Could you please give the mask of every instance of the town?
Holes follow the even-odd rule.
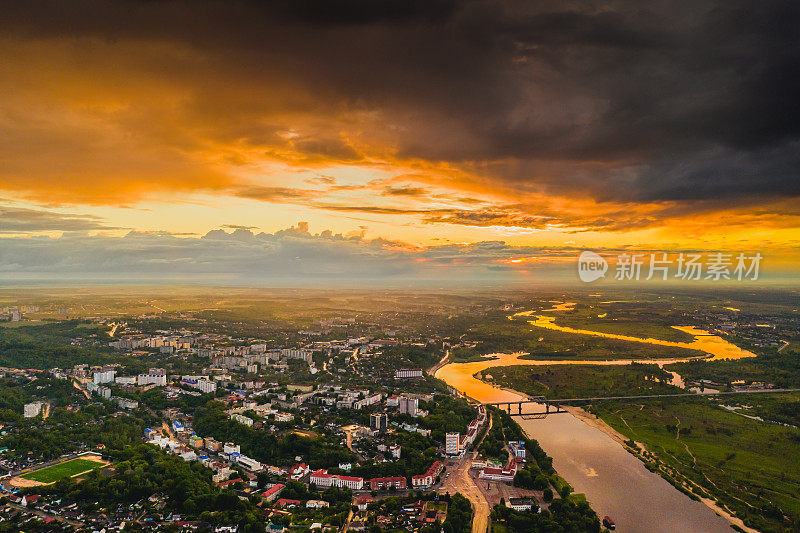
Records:
[[[31,369],[1,368],[3,382],[33,391],[36,399],[22,405],[22,419],[50,427],[56,407],[75,413],[90,407],[104,411],[100,418],[133,419],[144,426],[138,440],[164,454],[202,467],[215,487],[253,505],[268,531],[299,530],[364,531],[378,527],[384,530],[436,531],[445,524],[454,531],[470,531],[471,503],[458,491],[469,485],[501,484],[503,503],[518,512],[537,512],[548,507],[554,496],[546,481],[536,490],[514,487],[515,475],[526,467],[525,441],[503,442],[504,451],[485,456],[477,451],[486,438],[492,416],[486,409],[433,379],[424,368],[396,366],[403,357],[383,366],[375,364],[387,351],[426,352],[433,363],[461,345],[442,338],[398,337],[391,331],[382,337],[365,336],[304,342],[281,347],[265,340],[181,329],[144,332],[122,321],[96,320],[95,333],[70,339],[70,345],[108,351],[110,359],[126,361],[99,365],[80,363],[67,368]],[[19,454],[7,448],[0,449],[0,466],[8,472],[1,478],[7,509],[1,517],[19,522],[78,530],[155,529],[167,527],[189,530],[235,531],[243,524],[204,520],[168,508],[166,494],[156,491],[124,506],[88,506],[66,499],[50,478],[62,467],[83,486],[85,477],[112,475],[118,466],[103,443],[82,442],[77,448]],[[159,360],[162,367],[143,367],[144,360]],[[97,340],[105,333],[113,337],[104,345]],[[9,423],[4,433],[21,431]],[[347,320],[338,328],[347,332]]]
[[[574,530],[599,532],[614,525],[611,516],[600,517],[554,466],[553,459],[526,430],[532,422],[480,402],[435,376],[446,365],[491,362],[485,355],[527,349],[553,357],[574,358],[609,352],[604,339],[579,344],[567,333],[531,329],[519,311],[559,309],[564,321],[605,320],[598,306],[614,309],[614,328],[642,328],[642,335],[678,336],[668,324],[690,323],[755,350],[770,350],[762,367],[717,367],[701,359],[677,363],[686,391],[764,391],[795,386],[794,374],[775,370],[791,362],[798,325],[787,313],[747,313],[733,306],[678,304],[663,312],[661,302],[624,304],[576,294],[574,305],[550,295],[469,298],[418,294],[319,295],[286,291],[251,301],[249,293],[222,301],[215,296],[183,295],[144,300],[114,296],[32,297],[4,308],[0,335],[0,527],[34,531],[210,531],[222,533],[259,531],[486,532]],[[523,380],[525,367],[491,368],[475,374],[478,379],[539,394],[578,397],[584,389],[605,397],[627,386],[630,393],[671,392],[671,374],[652,365],[613,366],[614,388],[600,392],[604,377],[596,372],[589,380],[573,365],[545,367]],[[769,416],[745,403],[729,402],[723,412]],[[646,348],[631,344],[626,353],[647,358]],[[666,346],[661,353],[673,357],[686,353]],[[637,317],[647,316],[651,322],[642,326]],[[644,450],[641,461],[654,461]],[[633,454],[639,449],[624,441]]]

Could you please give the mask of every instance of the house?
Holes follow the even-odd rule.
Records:
[[[366,511],[368,504],[374,501],[374,499],[371,495],[367,494],[362,494],[354,498],[354,503],[360,511]]]
[[[232,485],[236,483],[243,483],[243,479],[241,478],[237,478],[229,480],[223,481],[222,481],[215,483],[221,488],[227,488]]]
[[[517,511],[530,511],[533,507],[533,503],[532,499],[528,498],[515,498],[513,497],[508,500],[507,506]]]
[[[442,523],[446,520],[447,514],[447,503],[442,501],[428,501],[424,502],[418,502],[415,507],[420,510],[417,519],[420,522],[427,524],[432,524],[438,521]]]
[[[23,506],[27,507],[35,504],[39,499],[41,495],[35,494],[30,495],[23,495],[19,503]]]
[[[278,499],[276,503],[278,507],[283,508],[290,508],[299,506],[303,503],[299,500],[289,499]]]
[[[321,500],[309,500],[305,503],[306,508],[312,508],[316,509],[325,508],[329,507],[329,502]]]
[[[289,475],[291,480],[298,481],[307,476],[310,472],[310,467],[304,463],[300,463],[295,465],[289,469]]]

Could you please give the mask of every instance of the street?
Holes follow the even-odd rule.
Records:
[[[472,533],[486,533],[488,525],[490,510],[488,503],[483,494],[469,473],[472,462],[478,452],[471,452],[466,454],[461,458],[457,460],[453,466],[448,466],[449,477],[443,482],[441,487],[440,492],[448,492],[452,495],[459,492],[470,500],[473,506],[474,514],[472,529]]]

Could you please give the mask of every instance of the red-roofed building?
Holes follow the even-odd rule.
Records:
[[[517,472],[518,464],[515,458],[511,458],[508,463],[504,468],[499,468],[487,467],[483,469],[480,475],[480,479],[484,479],[496,481],[513,482],[515,476]]]
[[[283,489],[284,489],[285,485],[281,484],[276,484],[261,494],[261,497],[267,501],[270,502],[274,500],[279,496]]]
[[[296,507],[302,505],[302,503],[300,500],[288,499],[279,499],[277,502],[277,506],[282,508],[287,507]]]
[[[367,481],[370,486],[370,490],[376,491],[383,490],[388,490],[393,487],[398,490],[402,490],[406,489],[407,481],[405,477],[398,476],[396,477],[388,477],[374,478]]]
[[[289,471],[289,475],[290,479],[296,481],[300,480],[310,473],[310,467],[305,463],[300,463],[293,466]]]
[[[36,503],[40,497],[41,496],[37,494],[34,494],[30,495],[23,495],[20,502],[22,506],[26,506],[32,505]]]
[[[354,503],[360,511],[366,511],[369,503],[374,501],[371,495],[367,494],[362,494],[354,498]]]
[[[412,486],[415,488],[427,488],[433,485],[444,467],[440,461],[435,461],[425,474],[414,476],[412,476]]]
[[[226,488],[231,485],[238,482],[243,482],[243,478],[235,478],[235,479],[217,482],[217,485],[222,488]]]
[[[309,482],[321,487],[325,487],[325,488],[333,486],[338,487],[347,487],[353,490],[362,490],[364,483],[364,479],[359,477],[328,474],[327,470],[319,469],[310,475]]]

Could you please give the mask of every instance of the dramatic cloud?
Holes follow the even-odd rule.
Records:
[[[172,235],[131,232],[123,237],[93,236],[74,234],[58,238],[5,239],[0,250],[0,276],[5,278],[74,279],[86,281],[100,279],[124,280],[130,278],[154,281],[167,280],[286,284],[304,285],[309,283],[356,284],[367,282],[398,282],[407,284],[496,282],[505,279],[497,274],[512,256],[539,254],[545,257],[575,255],[574,249],[549,251],[542,248],[509,246],[501,242],[483,242],[466,245],[447,245],[432,247],[418,247],[382,239],[365,239],[363,235],[345,236],[327,231],[310,234],[307,223],[300,222],[297,226],[271,233],[255,233],[238,227],[232,233],[216,229],[199,238],[182,238]]]
[[[398,2],[338,1],[319,3],[280,1],[254,2],[64,2],[44,0],[7,5],[0,25],[10,66],[2,83],[13,92],[1,129],[5,131],[3,185],[23,189],[23,180],[108,171],[116,179],[151,180],[151,186],[216,188],[237,180],[210,163],[251,163],[259,156],[306,164],[323,161],[359,163],[390,146],[397,158],[447,161],[476,171],[515,189],[586,193],[604,199],[653,200],[760,194],[796,196],[800,113],[794,102],[800,88],[800,5],[708,0],[662,3],[615,2],[591,5],[584,2],[470,1]],[[67,105],[80,95],[84,108],[71,108],[71,123],[48,121],[42,114],[49,102]],[[129,161],[122,166],[111,160],[127,152]],[[59,155],[60,166],[46,168]],[[54,93],[64,81],[64,93]]]
[[[779,245],[796,237],[800,224],[790,208],[800,196],[800,110],[794,101],[800,89],[800,4],[737,0],[677,0],[673,2],[516,0],[330,0],[91,1],[33,0],[7,3],[0,19],[0,194],[24,205],[60,206],[76,214],[80,208],[107,217],[3,212],[2,234],[68,231],[101,231],[122,226],[202,234],[231,220],[230,230],[276,229],[291,215],[327,224],[359,215],[389,239],[431,242],[422,231],[463,242],[521,233],[551,235],[550,245],[578,233],[592,243],[619,245],[627,234],[661,231],[697,245],[746,239]],[[219,266],[204,256],[203,244],[174,237],[159,244],[180,263],[190,250],[191,264]],[[134,259],[133,248],[168,236],[135,234],[103,241],[120,256],[146,269],[146,264]],[[234,241],[262,243],[234,269],[260,264],[256,253],[274,254],[269,239],[236,231]],[[131,213],[113,215],[111,209],[130,206],[159,211],[159,225],[130,225]],[[374,246],[345,239],[365,268],[372,262]],[[193,222],[167,228],[171,204],[183,206]],[[211,221],[188,204],[229,211]],[[84,246],[77,236],[47,247]]]
[[[84,232],[64,233],[62,237],[4,238],[0,250],[0,280],[17,280],[93,282],[161,282],[280,285],[285,286],[364,286],[369,284],[405,286],[459,286],[516,283],[534,284],[577,283],[576,260],[583,248],[572,244],[557,246],[516,246],[499,241],[419,246],[379,238],[367,239],[363,232],[350,235],[337,234],[328,230],[312,234],[307,223],[301,222],[295,226],[272,233],[255,233],[245,228],[227,225],[235,231],[213,230],[199,238],[159,233],[130,232],[123,236],[91,235]],[[794,275],[770,255],[763,268],[764,282],[794,280]],[[660,253],[670,247],[667,242],[648,247],[636,247],[636,254]],[[621,248],[593,248],[611,259],[632,249]],[[717,248],[712,246],[685,251],[714,252]],[[785,244],[796,247],[799,242]]]

